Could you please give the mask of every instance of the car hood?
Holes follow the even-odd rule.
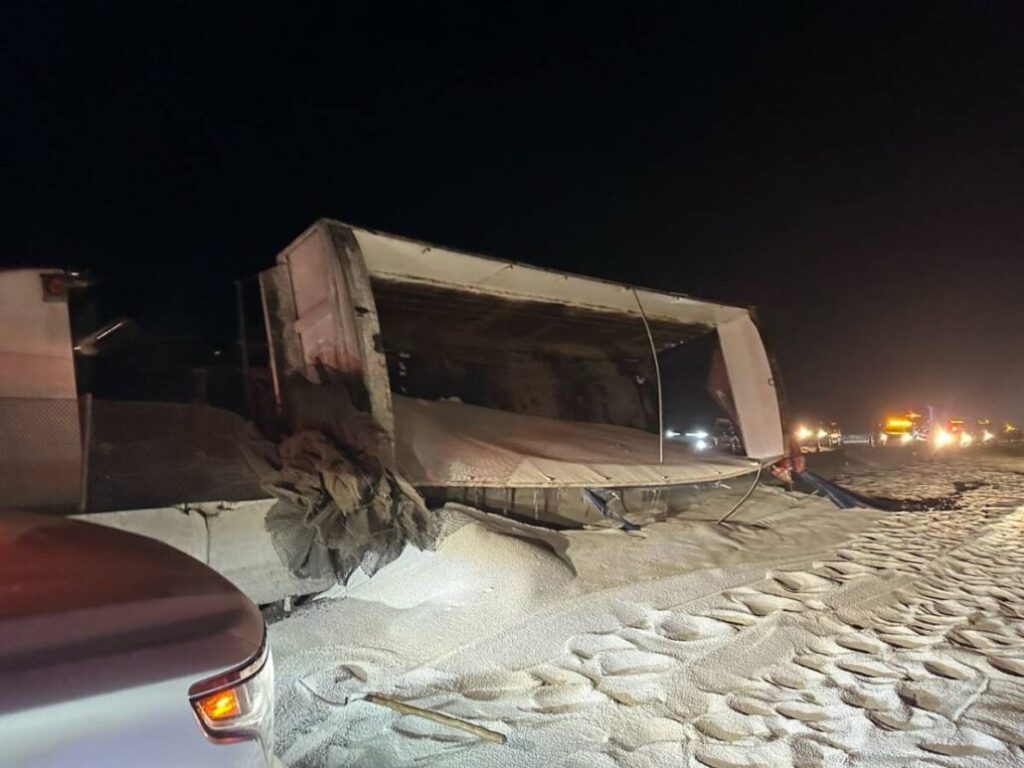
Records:
[[[203,678],[240,666],[257,654],[264,640],[264,624],[258,609],[237,588],[206,565],[165,544],[138,535],[70,519],[19,512],[0,512],[0,712],[36,706],[58,700],[98,694],[173,678]]]

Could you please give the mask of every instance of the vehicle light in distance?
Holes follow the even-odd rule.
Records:
[[[995,436],[990,432],[987,429],[983,431],[981,440],[984,444],[993,440]]]
[[[970,433],[966,432],[960,432],[960,447],[967,447],[971,445],[974,441],[973,437]]]
[[[798,441],[802,441],[810,439],[814,434],[808,427],[804,425],[799,425],[795,431],[795,435]]]
[[[904,433],[900,438],[901,444],[906,445],[913,441],[913,435],[909,433]]]
[[[941,448],[953,444],[954,440],[954,436],[946,430],[940,427],[937,427],[934,434],[933,441],[935,448]]]
[[[910,419],[902,417],[890,417],[886,419],[885,427],[886,431],[897,431],[909,429],[913,427],[913,423]]]

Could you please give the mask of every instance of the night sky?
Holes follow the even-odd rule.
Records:
[[[883,408],[936,403],[966,415],[1024,418],[1024,4],[714,3],[648,11],[635,2],[613,10],[591,4],[563,13],[547,7],[423,4],[414,12],[387,3],[261,6],[200,3],[35,3],[5,6],[2,28],[4,197],[0,260],[7,264],[87,267],[113,277],[143,328],[204,329],[212,344],[233,334],[232,278],[255,274],[317,217],[324,216],[509,259],[756,306],[795,413],[866,426]]]

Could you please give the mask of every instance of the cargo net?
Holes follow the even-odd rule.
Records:
[[[266,523],[276,550],[291,573],[302,578],[319,578],[332,575],[344,582],[357,567],[369,576],[397,557],[408,543],[422,549],[433,549],[438,535],[437,519],[411,485],[372,455],[341,446],[324,432],[302,431],[284,440],[277,448],[277,467],[264,476],[263,488],[278,500],[268,513]]]
[[[204,404],[93,400],[90,406],[86,400],[82,403],[85,432],[89,435],[87,498],[87,511],[98,511],[160,507],[186,502],[247,500],[265,497],[256,474],[248,463],[240,445],[255,432],[240,415]]]

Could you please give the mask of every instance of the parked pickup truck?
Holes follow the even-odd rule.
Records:
[[[156,540],[98,525],[59,517],[0,510],[0,745],[0,765],[24,768],[75,766],[266,766],[272,764],[273,666],[261,612],[229,582],[200,562]]]

